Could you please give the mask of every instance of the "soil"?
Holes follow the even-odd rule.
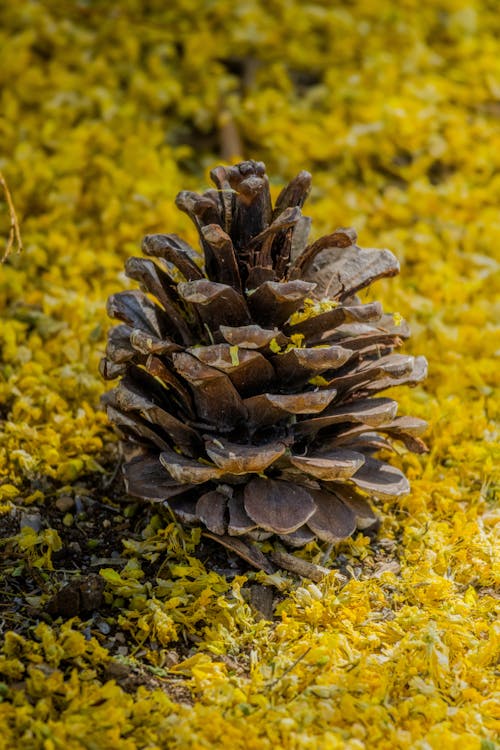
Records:
[[[45,505],[14,506],[10,512],[0,516],[0,576],[2,591],[0,602],[0,638],[9,630],[28,637],[32,628],[42,621],[52,624],[75,617],[81,620],[80,630],[88,637],[96,637],[113,659],[104,667],[103,678],[115,680],[125,691],[133,692],[140,684],[151,689],[161,687],[175,701],[190,702],[190,692],[180,675],[168,676],[168,668],[191,655],[196,645],[194,637],[180,640],[167,654],[164,669],[156,670],[140,659],[142,653],[130,649],[130,635],[116,626],[116,609],[106,602],[104,595],[105,582],[99,574],[101,568],[115,568],[119,572],[130,558],[124,556],[123,539],[141,540],[143,531],[155,513],[165,516],[165,526],[172,520],[168,512],[157,505],[137,504],[127,496],[118,471],[113,480],[109,485],[109,475],[92,475],[76,484],[70,490],[51,487],[49,482],[42,482],[45,496]],[[400,567],[395,555],[396,542],[373,538],[369,557],[362,561],[340,552],[332,562],[341,582],[347,583],[351,577],[368,578],[389,570],[397,574]],[[31,564],[27,553],[19,551],[13,539],[26,524],[38,532],[48,529],[56,529],[62,541],[62,548],[52,554],[53,570],[41,569]],[[250,565],[212,540],[203,537],[194,552],[204,565],[230,580],[253,571]],[[284,597],[283,592],[249,581],[242,589],[257,618],[273,620],[275,607]],[[164,562],[161,557],[153,563],[140,561],[146,577],[153,581]],[[43,606],[37,601],[43,595]],[[234,670],[243,666],[235,663]]]

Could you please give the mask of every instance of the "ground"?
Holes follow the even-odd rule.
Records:
[[[500,746],[500,612],[498,382],[500,135],[500,65],[497,6],[488,0],[354,1],[337,4],[269,1],[148,3],[76,3],[62,10],[58,1],[33,1],[0,7],[0,169],[11,191],[25,248],[0,266],[0,572],[1,579],[0,748],[41,749],[265,748],[494,750]],[[394,393],[402,412],[428,419],[428,454],[418,457],[400,450],[392,460],[411,478],[412,494],[397,503],[378,504],[381,528],[369,537],[360,534],[331,552],[312,544],[299,554],[332,570],[320,583],[253,571],[193,530],[180,528],[162,507],[141,505],[126,496],[120,477],[117,442],[99,402],[106,388],[97,371],[107,332],[106,297],[128,284],[121,269],[147,232],[170,231],[196,242],[189,220],[175,209],[174,198],[180,188],[205,189],[209,170],[223,158],[262,158],[272,178],[273,195],[302,168],[313,172],[314,186],[307,210],[316,237],[340,226],[355,226],[362,246],[389,247],[401,261],[401,276],[375,284],[368,295],[409,320],[413,334],[404,350],[428,356],[430,376],[421,387]],[[0,238],[9,239],[9,209],[0,194]]]

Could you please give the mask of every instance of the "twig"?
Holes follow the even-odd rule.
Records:
[[[219,131],[220,153],[223,160],[229,162],[243,155],[243,147],[240,135],[236,124],[231,114],[228,110],[223,110],[220,114],[218,123]]]
[[[23,247],[19,224],[10,192],[2,172],[0,170],[0,184],[3,189],[8,207],[10,216],[10,225],[9,234],[5,250],[2,259],[2,263],[7,259],[15,241],[17,244],[17,250],[19,254],[22,251]]]
[[[321,565],[325,565],[326,562],[330,559],[331,553],[333,549],[334,543],[329,543],[331,544],[328,544],[327,548],[321,560]]]
[[[120,456],[111,474],[107,479],[103,481],[103,487],[106,491],[113,485],[118,475],[123,460],[122,456]]]
[[[307,654],[311,651],[312,647],[310,645],[293,663],[286,668],[282,674],[268,683],[267,682],[266,688],[273,688],[303,660]]]
[[[276,565],[289,571],[297,574],[302,577],[307,578],[315,582],[321,581],[323,577],[331,572],[329,569],[304,560],[286,552],[276,550],[269,555],[272,560]]]

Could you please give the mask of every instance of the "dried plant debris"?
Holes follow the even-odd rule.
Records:
[[[10,223],[7,241],[1,262],[4,262],[9,256],[14,244],[16,244],[18,253],[22,252],[23,246],[19,224],[11,194],[4,176],[0,170],[0,186],[1,187],[6,201],[9,214]]]
[[[140,283],[141,289],[116,293],[108,301],[108,314],[122,322],[110,331],[101,370],[106,378],[121,376],[119,384],[105,396],[108,414],[122,436],[125,484],[130,494],[145,500],[167,503],[181,523],[202,524],[206,533],[259,569],[273,572],[273,566],[254,542],[274,537],[290,547],[301,547],[315,538],[334,544],[377,523],[369,501],[396,500],[409,492],[409,484],[402,471],[374,457],[380,447],[391,450],[393,440],[420,454],[427,449],[419,436],[427,428],[424,420],[397,416],[397,402],[375,394],[391,385],[420,383],[426,374],[425,358],[393,353],[409,334],[403,321],[396,322],[376,303],[361,304],[356,294],[378,278],[396,275],[400,266],[391,251],[359,248],[353,229],[340,229],[311,243],[303,230],[301,210],[310,188],[311,176],[303,171],[281,192],[273,206],[264,163],[248,161],[229,167],[219,166],[210,173],[216,188],[201,194],[181,191],[175,203],[191,217],[198,231],[204,262],[195,262],[196,251],[175,235],[147,235],[141,247],[156,260],[130,258],[125,273]],[[274,554],[284,568],[295,558]]]

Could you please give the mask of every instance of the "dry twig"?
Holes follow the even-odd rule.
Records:
[[[320,582],[324,576],[331,572],[329,569],[304,560],[282,550],[276,550],[269,555],[273,562],[278,566],[293,573],[316,582]]]
[[[2,263],[6,260],[10,253],[15,242],[16,242],[18,254],[22,251],[23,247],[21,235],[18,221],[11,195],[5,179],[2,173],[0,171],[0,185],[3,189],[10,216],[10,225],[9,234],[5,250],[2,259]]]

